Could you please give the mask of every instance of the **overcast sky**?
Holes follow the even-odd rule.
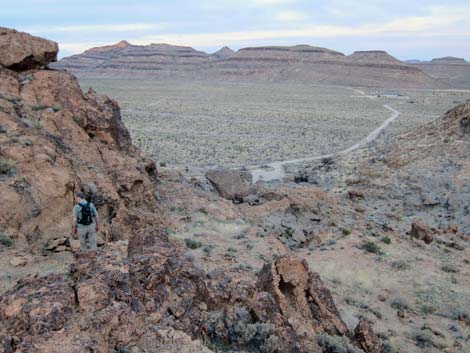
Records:
[[[166,43],[191,46],[211,53],[226,44],[235,50],[245,46],[307,44],[329,48],[348,54],[356,50],[385,50],[400,59],[426,59],[451,55],[470,59],[470,2],[455,0],[442,1],[414,0],[377,1],[359,0],[201,0],[190,1],[176,0],[114,0],[110,1],[88,0],[0,0],[0,26],[10,27],[54,40],[60,44],[60,57],[82,52],[90,47],[109,44],[125,39],[133,44]]]

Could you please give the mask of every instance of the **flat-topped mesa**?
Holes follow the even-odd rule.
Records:
[[[295,61],[310,61],[333,60],[344,57],[344,54],[336,51],[325,48],[306,45],[298,45],[294,46],[275,46],[249,47],[240,49],[231,59],[251,60],[286,61],[284,60]]]
[[[407,65],[389,54],[385,51],[377,50],[372,50],[370,51],[356,51],[352,54],[346,57],[347,61],[350,62],[364,63],[381,64]]]
[[[446,56],[448,57],[436,58],[432,59],[430,63],[433,64],[441,64],[460,65],[470,65],[470,63],[468,62],[463,58],[454,57],[450,56]]]
[[[56,42],[33,36],[29,34],[12,29],[0,27],[0,67],[2,66],[15,71],[22,71],[44,67],[50,63],[57,60],[58,46]]]

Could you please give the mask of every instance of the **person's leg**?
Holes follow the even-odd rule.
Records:
[[[89,246],[91,250],[97,250],[97,246],[96,235],[95,226],[96,225],[92,224],[88,226],[88,236]]]
[[[87,249],[87,232],[86,228],[82,227],[78,227],[77,229],[77,233],[80,243],[80,250],[83,251]]]

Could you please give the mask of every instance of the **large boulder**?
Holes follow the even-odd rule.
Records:
[[[57,60],[58,46],[56,42],[33,36],[29,34],[6,28],[0,26],[0,65],[13,70],[20,71],[44,67],[51,62]]]
[[[433,242],[435,234],[435,232],[432,228],[425,224],[423,220],[419,219],[417,219],[412,223],[411,228],[410,234],[413,238],[418,239],[423,241],[427,244],[429,244]]]
[[[215,169],[207,172],[206,177],[222,197],[237,202],[243,202],[243,198],[249,195],[252,191],[253,187],[252,185],[251,174],[243,171],[227,169]]]

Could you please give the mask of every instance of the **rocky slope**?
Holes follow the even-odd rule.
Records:
[[[46,273],[38,273],[36,266],[37,257],[32,257],[28,276],[24,276],[16,285],[0,295],[0,352],[56,352],[59,346],[61,352],[209,352],[213,350],[256,352],[327,352],[335,341],[350,352],[380,353],[382,343],[365,320],[361,320],[354,331],[350,331],[339,315],[331,294],[318,275],[310,271],[306,262],[296,257],[284,256],[266,263],[259,274],[235,275],[222,269],[205,272],[193,263],[176,242],[168,239],[165,228],[173,222],[162,207],[162,185],[158,184],[155,165],[134,147],[120,118],[119,106],[107,97],[81,91],[75,78],[70,73],[43,68],[57,53],[47,54],[55,44],[24,34],[5,29],[12,43],[21,43],[32,50],[25,56],[43,58],[25,61],[23,52],[8,59],[10,68],[0,67],[0,192],[3,201],[0,210],[0,223],[2,260],[14,253],[51,255],[46,250],[69,251],[67,243],[74,191],[82,190],[89,194],[98,208],[109,242],[98,252],[77,253],[65,274],[50,268]],[[60,240],[54,247],[50,246],[50,240]],[[10,262],[13,266],[26,264]],[[174,196],[178,191],[169,190]],[[165,52],[169,48],[159,46]]]
[[[445,57],[443,58],[438,58],[434,59],[429,62],[423,62],[413,63],[412,65],[418,68],[433,78],[438,79],[454,88],[470,89],[470,63],[461,58],[449,57]]]
[[[304,45],[288,47],[277,46],[244,48],[235,53],[226,47],[211,55],[197,51],[191,48],[157,44],[142,46],[129,45],[126,41],[114,45],[91,49],[81,54],[62,59],[54,67],[69,70],[80,77],[115,77],[130,78],[135,76],[174,79],[265,81],[307,82],[325,84],[357,86],[417,88],[446,87],[442,83],[432,78],[417,68],[404,63],[381,51],[357,52],[349,56],[329,49]]]

